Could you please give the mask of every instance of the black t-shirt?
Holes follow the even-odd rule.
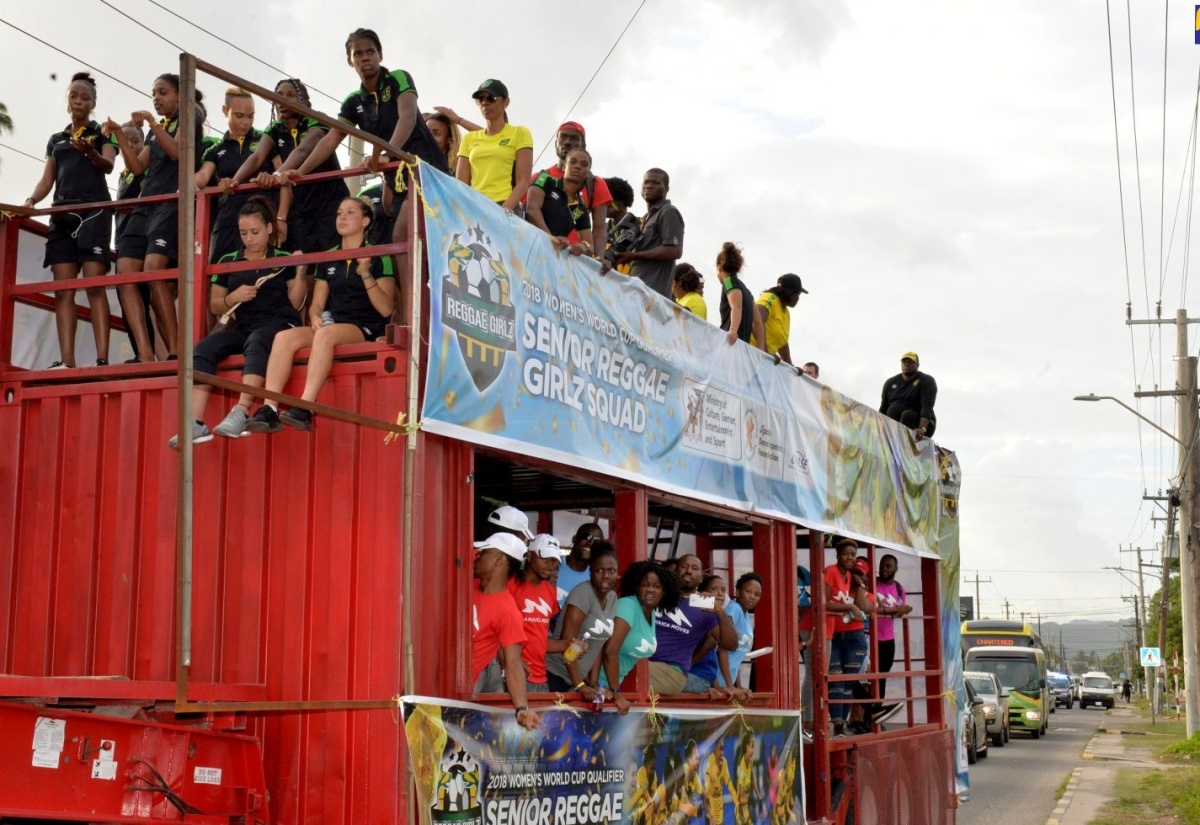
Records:
[[[591,229],[591,214],[578,197],[572,202],[563,187],[563,181],[543,170],[531,185],[542,189],[545,194],[542,209],[543,218],[553,236],[568,237],[573,230],[582,231]]]
[[[288,284],[296,275],[295,267],[285,265],[285,261],[272,259],[290,257],[288,252],[274,247],[269,247],[263,269],[216,274],[211,276],[211,283],[222,287],[230,292],[244,285],[254,285],[259,278],[277,271],[280,272],[259,286],[259,291],[255,298],[238,306],[234,316],[240,329],[249,332],[269,322],[281,319],[298,326],[301,322],[300,314],[292,305],[288,297]],[[244,250],[227,254],[220,259],[219,263],[230,263],[246,260]]]
[[[339,201],[350,193],[344,180],[327,180],[311,183],[299,182],[293,189],[293,210],[305,215],[315,217],[321,212],[320,207],[326,206],[332,201]],[[319,122],[310,118],[300,118],[295,129],[290,129],[282,119],[276,119],[270,123],[264,134],[272,141],[273,151],[270,157],[278,156],[284,162],[301,143],[312,129],[326,129]],[[340,170],[340,164],[336,152],[310,172],[314,174]]]
[[[263,136],[262,132],[252,128],[245,137],[240,139],[232,137],[228,131],[219,142],[206,147],[201,157],[201,163],[214,163],[215,171],[210,186],[225,178],[232,178],[247,159],[256,151]],[[254,192],[242,192],[219,198],[212,198],[210,202],[215,213],[210,224],[214,230],[236,225],[238,212]]]
[[[351,257],[344,261],[329,262],[315,267],[315,279],[327,282],[329,293],[325,310],[331,312],[338,323],[352,323],[359,326],[373,327],[388,321],[389,317],[380,314],[371,303],[367,293],[368,287],[357,271],[358,258],[363,257],[371,245],[349,250]],[[376,280],[394,277],[391,255],[371,258],[371,274]],[[342,249],[340,245],[333,249]]]
[[[141,187],[144,175],[135,176],[126,169],[120,175],[118,182],[117,200],[130,200],[138,198],[141,192]],[[116,211],[115,222],[115,236],[119,238],[132,211],[126,210],[124,211]]]
[[[728,298],[728,293],[735,290],[739,290],[742,296],[742,310],[737,336],[742,341],[749,342],[753,331],[753,314],[757,311],[752,293],[737,276],[725,276],[722,280],[722,292],[720,304],[721,329],[727,332],[730,328],[731,310]]]
[[[104,173],[92,163],[90,159],[72,145],[71,140],[77,137],[91,144],[97,153],[101,153],[105,145],[118,146],[115,136],[105,139],[99,123],[92,121],[79,130],[72,130],[71,126],[51,136],[46,147],[46,158],[55,160],[55,172],[54,205],[103,201],[111,200]]]
[[[147,196],[178,192],[178,161],[168,158],[152,129],[145,143],[150,151],[149,165],[142,186],[142,195]],[[196,149],[196,162],[194,172],[199,169],[202,155],[205,151],[202,120],[197,112],[194,121],[194,142]],[[177,139],[179,124],[178,112],[160,123],[168,134]]]
[[[404,70],[389,71],[381,65],[376,90],[370,92],[363,86],[345,98],[338,118],[376,136],[390,141],[399,118],[397,101],[402,94],[412,93],[416,95],[417,91],[410,75]],[[440,171],[449,173],[445,155],[438,147],[423,118],[418,113],[412,130],[402,149],[418,157]]]
[[[936,421],[934,410],[937,393],[937,387],[935,378],[918,370],[912,380],[905,380],[902,372],[885,381],[883,385],[880,412],[897,420],[903,412],[910,411],[932,422]]]
[[[392,224],[383,207],[383,184],[376,184],[362,190],[358,194],[359,199],[368,199],[372,205],[372,220],[367,232],[368,242],[372,245],[382,245],[390,243],[392,234]]]

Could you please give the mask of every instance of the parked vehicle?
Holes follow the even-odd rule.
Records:
[[[1046,679],[1045,651],[1034,648],[1018,648],[979,647],[968,650],[964,660],[965,670],[992,672],[997,676],[1001,684],[1010,694],[1010,725],[1013,730],[1028,732],[1035,740],[1048,731],[1048,718],[1050,702]]]
[[[963,745],[966,752],[968,764],[975,764],[979,758],[987,758],[989,739],[984,706],[986,701],[976,693],[970,679],[964,681],[967,698],[966,706],[962,709],[963,719],[962,729]]]
[[[1075,701],[1074,684],[1068,675],[1051,672],[1047,674],[1047,683],[1051,692],[1052,699],[1051,712],[1060,705],[1068,709],[1073,708]]]
[[[1009,715],[1010,709],[1009,694],[1003,687],[996,676],[992,673],[980,671],[966,671],[963,676],[984,702],[983,707],[986,720],[986,726],[993,746],[1002,747],[1009,741],[1011,732]]]
[[[1082,686],[1081,707],[1085,709],[1098,706],[1108,709],[1113,709],[1115,702],[1116,688],[1111,677],[1102,672],[1089,672],[1083,675]]]

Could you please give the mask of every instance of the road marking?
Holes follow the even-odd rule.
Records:
[[[1068,781],[1062,797],[1059,800],[1051,815],[1048,819],[1046,825],[1061,825],[1062,819],[1066,812],[1071,802],[1073,796],[1080,782],[1083,768],[1081,766],[1074,769]]]

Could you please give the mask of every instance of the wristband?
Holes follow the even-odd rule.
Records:
[[[523,705],[515,707],[515,713],[518,718],[520,714],[528,709],[528,705]]]
[[[586,682],[581,680],[575,687],[574,689],[578,691],[579,690],[586,686]]]

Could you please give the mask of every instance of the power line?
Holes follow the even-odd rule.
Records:
[[[221,36],[196,23],[155,0],[147,0],[147,2],[232,48],[246,56],[286,77],[293,77],[292,73],[268,63],[257,56],[245,50]],[[307,83],[307,88],[324,96],[340,104],[341,100]]]
[[[0,148],[4,148],[30,159],[40,164],[44,163],[45,158],[40,158],[32,154],[2,142],[0,142]]]
[[[116,82],[140,95],[144,96],[145,92],[83,60],[59,48],[4,19],[0,18],[0,22],[53,50],[91,69],[99,74]]]
[[[645,5],[647,0],[642,0],[637,8],[608,51],[591,77],[571,106],[565,116],[561,118],[560,122],[568,120],[576,107],[588,90],[610,57]],[[555,131],[550,139],[545,143],[535,159],[535,165],[554,140]]]
[[[184,48],[125,12],[113,5],[107,0],[98,0],[102,5],[106,6],[148,32],[169,44],[181,52],[187,52]]]

